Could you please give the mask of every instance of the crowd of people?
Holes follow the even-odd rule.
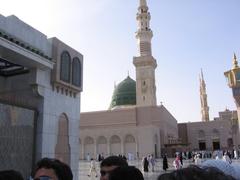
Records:
[[[218,157],[214,159],[213,158],[205,160],[201,154],[197,153],[192,156],[195,164],[187,167],[183,165],[183,160],[184,158],[182,153],[176,153],[176,156],[172,163],[175,170],[168,171],[169,165],[167,154],[164,154],[162,160],[162,168],[164,172],[161,173],[156,180],[215,180],[240,180],[240,164],[234,163],[231,160],[227,151],[223,153],[221,158]],[[144,178],[148,172],[155,172],[156,160],[152,154],[145,156],[142,160],[142,171],[136,167],[128,165],[127,157],[119,156],[111,156],[104,158],[103,157],[94,159],[92,157],[90,160],[90,168],[89,172],[87,176],[95,179],[99,177],[100,180],[144,180]],[[66,164],[56,159],[44,158],[37,162],[35,167],[32,171],[31,177],[28,179],[33,180],[73,180],[73,175],[70,167]],[[25,180],[20,173],[14,170],[5,170],[0,172],[0,180]],[[96,159],[100,164],[100,170],[99,172],[96,163]]]

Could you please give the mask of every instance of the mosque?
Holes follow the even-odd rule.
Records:
[[[200,77],[200,93],[202,121],[189,123],[178,123],[174,116],[162,104],[157,106],[156,97],[155,70],[157,67],[157,60],[152,56],[151,45],[151,41],[153,34],[150,25],[151,16],[147,4],[146,0],[139,0],[139,5],[136,17],[138,28],[136,33],[137,45],[139,54],[133,58],[133,62],[136,72],[136,81],[128,76],[114,88],[111,102],[108,110],[92,112],[82,112],[80,118],[80,159],[85,159],[87,156],[96,157],[98,153],[104,156],[120,154],[128,156],[131,155],[135,158],[140,158],[152,153],[155,157],[159,157],[164,153],[172,155],[177,151],[210,150],[211,151],[221,149],[230,149],[238,147],[239,143],[238,123],[237,112],[226,109],[225,111],[219,112],[219,116],[210,121],[209,118],[209,108],[207,102],[206,86],[202,71]]]
[[[74,179],[78,179],[79,171],[79,159],[85,159],[87,155],[95,157],[99,154],[106,156],[113,154],[131,155],[132,158],[140,158],[149,154],[159,157],[164,153],[173,154],[178,151],[232,149],[240,146],[239,124],[240,108],[240,70],[235,54],[233,60],[233,68],[223,74],[227,77],[229,87],[232,88],[233,96],[237,106],[237,111],[226,110],[219,112],[219,116],[210,121],[205,81],[202,72],[200,78],[200,91],[202,120],[198,122],[186,123],[178,123],[175,117],[162,105],[157,105],[156,97],[155,70],[157,66],[157,60],[152,56],[151,41],[153,35],[150,25],[150,15],[146,0],[139,0],[139,4],[137,16],[138,28],[136,33],[137,45],[139,54],[133,58],[133,63],[136,69],[136,81],[128,76],[115,87],[108,110],[80,113],[80,105],[83,82],[83,55],[56,37],[50,38],[19,19],[13,15],[5,17],[0,14],[0,163],[0,170],[7,169],[14,169],[20,171],[26,180],[29,176],[31,169],[38,160],[44,157],[57,158],[69,164],[74,174]]]

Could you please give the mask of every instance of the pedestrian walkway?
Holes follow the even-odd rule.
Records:
[[[100,175],[98,174],[98,177],[89,177],[87,176],[89,172],[90,165],[90,161],[81,161],[79,162],[80,166],[79,179],[82,180],[95,180],[99,179]],[[155,171],[144,174],[145,180],[156,180],[158,176],[165,172],[162,169],[162,159],[157,159],[156,165],[155,167]],[[142,171],[141,162],[141,160],[132,160],[134,161],[129,161],[128,164],[136,167]],[[169,159],[169,168],[168,170],[169,172],[174,169],[172,165],[172,163],[173,159]],[[99,167],[100,163],[98,162],[96,162],[97,172],[101,171],[99,169]]]
[[[90,165],[90,161],[80,161],[79,163],[80,167],[79,176],[79,180],[99,180],[100,174],[98,174],[98,177],[89,177],[87,176],[89,172]],[[156,162],[155,171],[153,172],[149,172],[145,174],[144,175],[144,179],[147,180],[157,180],[157,177],[161,174],[165,173],[165,172],[162,168],[162,159],[157,159]],[[142,171],[142,169],[141,160],[132,160],[134,161],[129,161],[128,164],[136,167]],[[172,164],[172,163],[174,159],[169,158],[168,161],[169,168],[166,172],[170,172],[175,169],[174,168]],[[193,160],[184,160],[183,165],[183,167],[186,167],[192,164],[195,164],[191,161]],[[96,162],[97,171],[98,173],[100,172],[99,167],[100,163],[98,162]],[[235,162],[239,162],[240,164],[240,160],[234,160]]]

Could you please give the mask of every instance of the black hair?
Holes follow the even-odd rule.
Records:
[[[170,173],[166,173],[159,176],[157,180],[215,180],[213,179],[222,180],[236,180],[233,177],[225,174],[221,171],[218,169],[214,167],[207,167],[201,168],[197,166],[192,165],[190,166],[182,169],[176,170]]]
[[[39,161],[38,161],[34,170],[32,174],[32,177],[34,177],[37,171],[42,168],[49,169],[53,169],[55,173],[59,180],[71,180],[73,179],[73,175],[71,170],[69,166],[63,162],[60,161],[56,159],[46,158],[44,158]]]
[[[4,171],[0,171],[0,180],[24,180],[24,179],[21,174],[20,172],[13,170],[2,170]]]
[[[118,167],[112,171],[111,172],[109,176],[109,180],[124,180],[122,179],[127,180],[144,180],[143,174],[142,174],[140,170],[133,166],[121,166],[123,167]]]
[[[128,164],[126,160],[124,158],[116,156],[110,156],[106,158],[101,162],[100,167],[107,166],[128,166]]]

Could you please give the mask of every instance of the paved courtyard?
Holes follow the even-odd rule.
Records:
[[[145,180],[156,180],[159,175],[163,173],[165,173],[162,168],[162,159],[158,159],[155,161],[157,161],[154,172],[150,172],[144,175]],[[90,163],[91,162],[83,161],[78,162],[80,163],[80,180],[98,180],[99,178],[99,173],[97,178],[93,177],[92,178],[87,176],[89,171]],[[131,165],[132,165],[140,169],[141,171],[142,167],[141,164],[141,160],[136,160],[132,161],[129,161],[128,164]],[[173,164],[172,166],[173,159],[168,159],[169,168],[167,172],[174,170]],[[183,165],[184,163],[184,167],[188,167],[187,166],[194,163],[190,160],[184,160]],[[97,161],[97,172],[99,172],[99,164]],[[239,160],[236,161],[240,162]]]
[[[87,176],[89,171],[90,163],[91,162],[85,161],[80,161],[80,170],[79,175],[80,173],[79,180],[98,180],[99,178],[99,173],[97,178],[93,177],[89,177]],[[155,171],[153,172],[149,172],[148,174],[144,174],[144,179],[147,180],[156,180],[159,175],[163,173],[165,173],[162,168],[162,159],[157,159],[156,161]],[[129,161],[128,164],[131,165],[132,165],[140,169],[141,171],[142,167],[141,164],[141,160],[136,160],[132,161]],[[168,159],[169,168],[167,172],[174,170],[172,163],[174,159]],[[184,163],[184,167],[186,167],[191,164],[193,164],[194,163],[190,160],[184,160],[183,165]],[[97,172],[99,172],[99,164],[97,161]],[[232,161],[240,163],[240,160],[234,160]]]

